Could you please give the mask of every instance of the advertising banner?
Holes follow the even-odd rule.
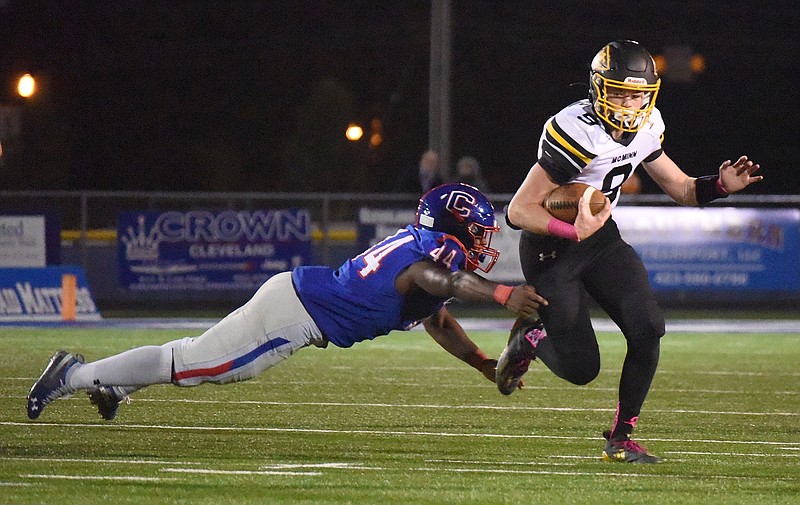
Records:
[[[1,215],[0,220],[0,267],[46,267],[45,215]]]
[[[61,266],[59,267],[31,268],[0,268],[0,322],[53,322],[62,320],[62,306],[65,298],[62,290],[64,274],[73,275],[77,281],[74,296],[75,322],[100,320],[101,316],[91,293],[85,273],[82,268],[75,266]]]
[[[254,290],[273,275],[312,262],[310,213],[306,210],[279,210],[205,211],[121,212],[118,221],[118,259],[121,285],[133,291],[228,290]]]
[[[649,273],[652,286],[656,292],[681,292],[700,295],[711,292],[800,293],[800,209],[634,207],[618,206],[612,212],[623,237],[640,255]],[[497,212],[497,218],[501,231],[493,236],[492,247],[501,250],[500,260],[486,277],[499,282],[515,283],[524,281],[519,262],[518,243],[520,231],[511,230],[505,223],[504,214]],[[359,245],[364,248],[412,221],[415,215],[400,211],[362,209],[359,218]]]
[[[705,291],[800,292],[800,209],[712,208],[701,209],[693,208],[623,207],[614,210],[613,217],[618,224],[622,235],[639,253],[649,273],[651,283],[656,291],[674,291],[697,292]]]
[[[407,209],[374,209],[361,207],[359,213],[357,227],[357,248],[359,252],[363,251],[379,242],[385,238],[394,234],[400,229],[405,227],[410,224],[414,223],[416,215],[416,211]]]

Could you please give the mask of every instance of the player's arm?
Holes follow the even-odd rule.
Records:
[[[546,198],[558,185],[552,181],[542,166],[537,162],[529,171],[525,179],[512,198],[508,207],[507,216],[510,223],[519,228],[538,234],[548,234],[548,223],[551,217],[543,205]]]
[[[425,329],[439,345],[452,355],[468,364],[482,373],[486,378],[494,383],[497,361],[489,357],[471,340],[458,322],[444,306],[441,309],[423,322]]]
[[[698,206],[696,195],[696,179],[689,176],[680,169],[674,161],[663,153],[654,160],[649,162],[643,162],[643,166],[652,179],[661,187],[664,192],[678,204],[689,206]]]
[[[534,287],[524,284],[512,287],[493,282],[483,278],[472,272],[460,270],[454,272],[446,269],[429,260],[422,260],[411,265],[397,277],[395,284],[398,292],[405,295],[409,293],[416,287],[440,298],[449,298],[454,297],[464,301],[498,303],[518,315],[527,317],[535,314],[540,305],[547,305],[547,301],[537,293]]]
[[[718,175],[695,178],[687,175],[663,152],[659,157],[652,161],[643,163],[644,168],[657,184],[678,204],[692,206],[704,205],[718,198],[723,198],[729,194],[738,192],[755,182],[762,180],[763,176],[752,176],[761,167],[749,160],[746,156],[742,156],[734,162],[727,160],[720,166]]]
[[[594,216],[589,209],[588,199],[579,205],[579,211],[574,225],[560,221],[549,214],[543,204],[549,194],[559,185],[552,181],[544,168],[537,162],[531,169],[509,204],[507,218],[511,225],[538,234],[548,234],[579,241],[590,236],[602,227],[611,214],[610,203],[606,202],[606,208]]]

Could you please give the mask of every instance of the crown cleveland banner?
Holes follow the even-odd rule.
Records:
[[[306,210],[264,209],[241,211],[226,210],[217,212],[204,210],[152,212],[123,212],[119,215],[117,235],[120,284],[134,291],[167,291],[223,289],[254,290],[273,275],[311,262],[312,253],[310,213]]]

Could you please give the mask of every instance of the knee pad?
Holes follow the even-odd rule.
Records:
[[[598,376],[600,369],[600,363],[599,354],[594,356],[590,356],[585,353],[569,353],[560,356],[557,368],[550,368],[554,373],[561,378],[575,385],[581,386],[590,383]]]
[[[653,341],[657,342],[665,333],[665,321],[660,308],[655,300],[648,300],[643,304],[639,302],[632,308],[625,311],[626,316],[621,328],[625,337],[630,344],[645,344]]]
[[[585,363],[583,366],[569,370],[568,375],[565,379],[575,385],[582,386],[590,383],[598,376],[600,369],[599,363],[595,366],[587,366]]]
[[[186,386],[175,378],[175,362],[176,354],[180,353],[188,347],[195,339],[195,337],[185,337],[178,339],[166,343],[161,346],[164,353],[168,353],[171,362],[170,369],[170,381],[173,385],[180,386]]]

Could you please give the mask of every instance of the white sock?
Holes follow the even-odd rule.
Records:
[[[89,363],[73,366],[67,378],[68,387],[79,389],[89,389],[98,384],[109,386],[123,386],[127,389],[136,389],[154,384],[171,383],[172,355],[172,343],[161,346],[146,346],[135,348],[113,356]]]

